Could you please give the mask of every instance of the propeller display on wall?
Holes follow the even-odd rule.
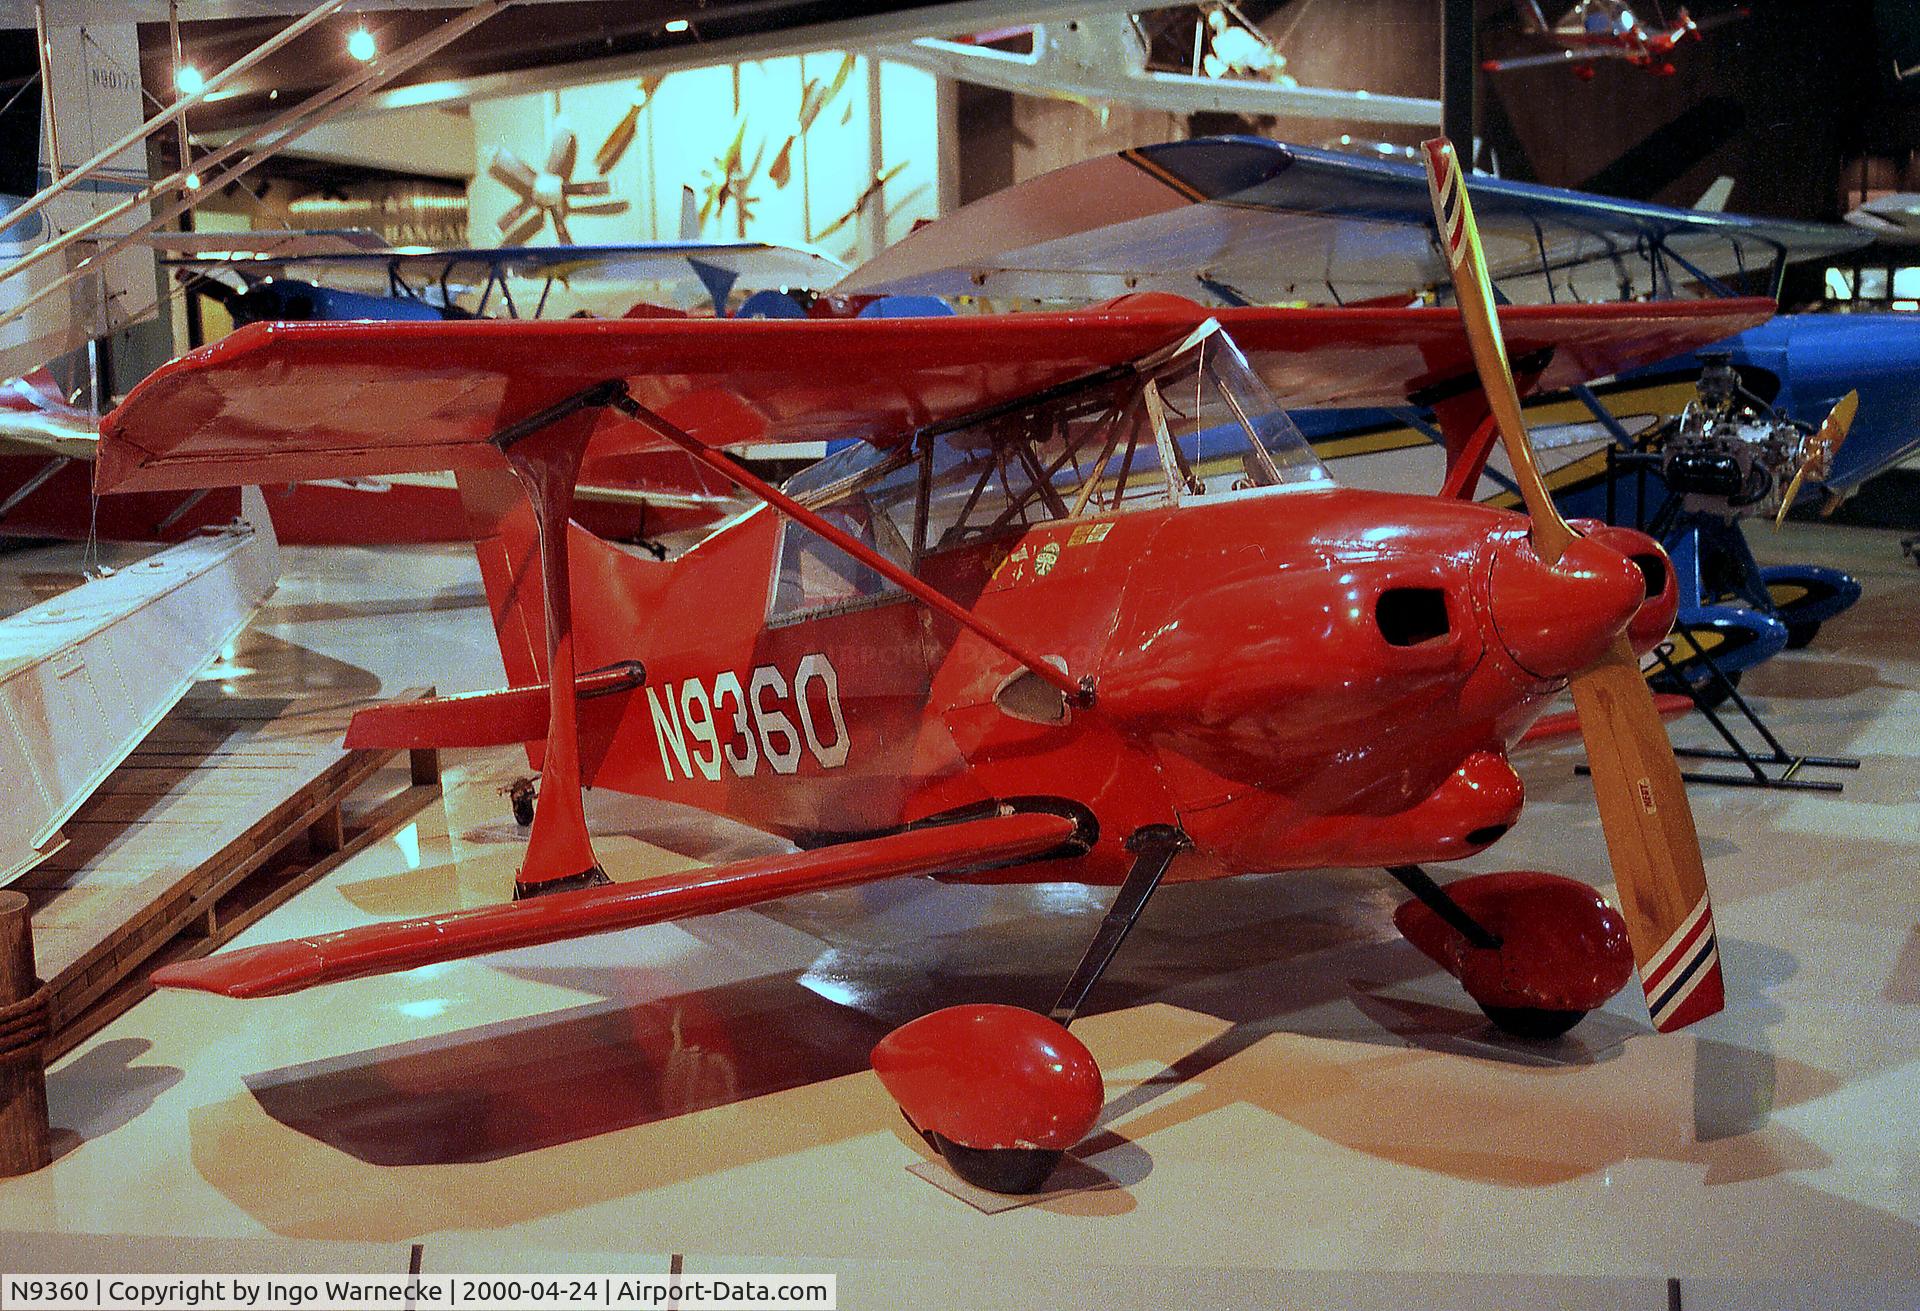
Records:
[[[496,147],[486,172],[516,195],[517,201],[496,222],[505,245],[526,245],[550,220],[557,238],[563,245],[574,242],[566,222],[570,214],[609,215],[625,212],[629,203],[622,199],[594,199],[610,196],[611,184],[604,178],[572,180],[578,152],[577,136],[565,119],[555,119],[550,132],[545,164],[537,170],[523,161],[508,147]]]
[[[706,185],[698,216],[703,225],[710,216],[721,220],[730,201],[735,207],[737,224],[744,236],[744,223],[751,218],[755,199],[746,191],[759,170],[766,143],[763,138],[749,165],[742,166],[746,122],[743,117],[728,148],[703,175]]]
[[[644,112],[664,80],[664,76],[650,76],[640,79],[638,97],[609,132],[595,156],[595,167],[603,177],[612,173],[636,137],[640,115]]]
[[[809,130],[820,113],[843,89],[856,63],[856,55],[845,55],[831,80],[809,79],[804,83],[796,131],[786,139],[769,167],[769,176],[778,187],[784,188],[791,179],[791,153],[795,145]]]

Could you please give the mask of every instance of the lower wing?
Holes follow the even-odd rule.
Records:
[[[166,966],[151,975],[156,986],[195,989],[241,998],[281,995],[321,984],[410,969],[427,964],[739,908],[800,893],[1037,857],[1070,841],[1077,827],[1066,817],[1040,813],[1013,813],[926,827],[807,852],[752,859],[669,876],[364,927],[248,948]]]

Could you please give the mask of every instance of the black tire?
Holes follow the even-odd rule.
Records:
[[[996,1193],[1022,1195],[1038,1191],[1058,1165],[1064,1153],[1059,1150],[1010,1148],[984,1149],[966,1147],[936,1132],[925,1132],[926,1136],[960,1178],[976,1186]]]
[[[1811,643],[1820,630],[1822,625],[1820,620],[1785,620],[1788,636],[1785,649],[1794,650],[1803,649]]]
[[[1500,1007],[1481,1004],[1482,1011],[1495,1026],[1508,1035],[1529,1041],[1545,1042],[1557,1040],[1583,1019],[1588,1012],[1576,1010],[1558,1010],[1528,1007]]]

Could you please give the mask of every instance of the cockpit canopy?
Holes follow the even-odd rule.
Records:
[[[1249,367],[1243,354],[1219,324],[1212,322],[1158,355],[1070,382],[1045,393],[916,432],[909,442],[889,451],[862,442],[832,455],[789,480],[785,491],[905,568],[917,571],[925,558],[975,543],[1014,536],[1039,523],[1179,504],[1183,501],[1270,490],[1330,485],[1329,475],[1295,425]],[[787,526],[772,610],[774,617],[795,617],[883,595],[889,590],[877,574],[803,528]]]

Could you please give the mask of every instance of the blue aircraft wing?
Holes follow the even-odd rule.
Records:
[[[537,293],[549,282],[563,283],[577,291],[612,293],[649,284],[696,281],[720,304],[738,280],[756,288],[824,288],[844,274],[844,265],[815,250],[750,241],[722,242],[677,241],[603,245],[430,249],[349,247],[343,242],[262,241],[257,234],[194,234],[202,239],[197,248],[163,262],[201,272],[230,269],[250,284],[291,283],[300,288],[318,287],[363,298],[388,298],[442,308],[463,305],[471,313],[535,314],[539,301],[524,306],[513,300],[515,281]],[[354,300],[352,317],[418,318],[411,310],[382,315],[370,300]],[[332,234],[272,234],[287,238]]]

